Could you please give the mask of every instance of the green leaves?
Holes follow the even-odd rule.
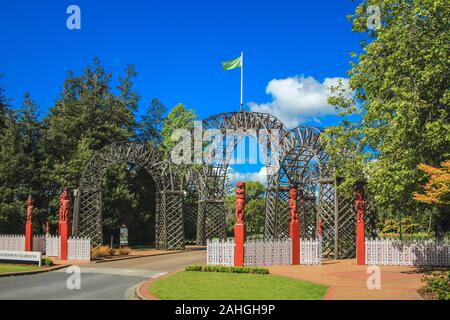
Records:
[[[423,182],[424,176],[417,168],[418,163],[437,165],[449,157],[450,149],[450,116],[449,112],[450,64],[450,42],[448,42],[450,10],[447,1],[415,0],[382,0],[365,2],[358,6],[353,17],[353,31],[366,33],[371,41],[362,44],[363,50],[349,72],[351,89],[355,92],[354,97],[346,98],[343,94],[343,85],[332,88],[332,95],[328,101],[339,110],[343,120],[339,126],[328,128],[324,138],[332,163],[336,168],[336,174],[347,179],[341,187],[349,191],[353,183],[360,179],[367,179],[370,190],[377,201],[378,209],[397,212],[402,211],[407,214],[416,210],[418,204],[413,201],[411,194],[419,189],[419,185]],[[382,26],[375,31],[368,31],[366,24],[368,17],[367,4],[380,6]],[[351,114],[356,121],[348,121]]]

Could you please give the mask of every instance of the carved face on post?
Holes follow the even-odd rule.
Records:
[[[322,236],[323,232],[323,226],[324,224],[323,219],[320,219],[318,225],[318,235],[321,236]]]
[[[355,189],[355,206],[357,218],[357,222],[363,222],[364,220],[364,208],[365,204],[363,190],[362,186],[357,186]]]
[[[60,216],[60,221],[67,222],[68,220],[70,208],[70,194],[67,188],[66,187],[60,197],[60,212],[59,210]]]
[[[27,223],[32,221],[33,210],[34,206],[34,202],[32,196],[30,195],[27,200],[26,204],[27,206]]]
[[[297,200],[298,190],[296,187],[292,187],[289,192],[290,196],[290,204],[291,222],[299,220],[298,219],[297,204]]]
[[[236,185],[236,223],[243,223],[244,221],[245,198],[245,183],[239,181]]]

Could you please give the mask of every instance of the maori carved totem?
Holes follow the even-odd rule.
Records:
[[[32,220],[34,205],[34,201],[31,195],[28,198],[26,203],[27,207],[27,218],[26,222],[25,239],[25,251],[32,251],[33,249],[33,225]]]
[[[319,238],[322,238],[323,232],[324,223],[322,218],[320,218],[318,223],[317,232]]]
[[[364,222],[364,213],[365,207],[364,192],[362,184],[355,187],[355,204],[357,223],[356,228],[357,226],[356,235],[356,245],[357,265],[365,265],[365,245]]]
[[[292,186],[289,192],[290,196],[290,204],[289,202],[290,208],[291,217],[290,226],[290,237],[292,245],[292,265],[296,265],[300,264],[300,223],[298,218],[297,203],[298,190],[296,186]]]
[[[244,212],[245,208],[245,183],[239,181],[236,185],[236,222],[234,227],[235,245],[235,253],[234,266],[244,266],[244,247],[246,235],[245,224]]]
[[[71,234],[70,219],[69,215],[70,211],[71,202],[69,190],[66,188],[60,196],[59,200],[60,202],[60,208],[59,212],[60,218],[59,226],[60,234],[60,260],[67,260],[68,256],[68,239]]]

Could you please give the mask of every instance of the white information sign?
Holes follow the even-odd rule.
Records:
[[[37,252],[17,251],[8,251],[0,250],[0,260],[16,261],[37,262],[41,267],[41,260],[42,256],[41,252]]]

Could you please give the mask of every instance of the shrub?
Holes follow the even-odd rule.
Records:
[[[49,258],[42,258],[41,261],[41,265],[50,267],[53,266],[53,260]]]
[[[434,299],[441,300],[450,300],[450,271],[438,271],[433,273],[430,275],[425,275],[421,280],[426,283],[422,290],[425,295]]]
[[[267,268],[255,267],[237,267],[215,266],[206,266],[193,265],[185,267],[186,272],[187,271],[219,272],[224,273],[236,273],[257,274],[269,274],[269,272]]]
[[[117,253],[120,255],[129,255],[131,251],[132,250],[128,247],[119,247],[121,248],[117,249]]]
[[[112,251],[112,249],[108,246],[99,246],[101,247],[97,247],[91,250],[91,257],[95,259],[96,258],[105,257],[111,255]]]
[[[202,271],[202,266],[196,265],[190,265],[192,266],[187,266],[185,267],[185,271]]]

